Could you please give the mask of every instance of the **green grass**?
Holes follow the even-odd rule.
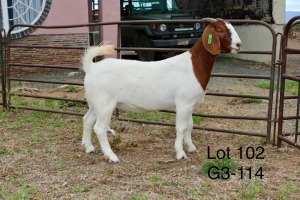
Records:
[[[53,110],[65,111],[69,111],[68,108],[72,105],[72,111],[76,111],[81,112],[87,108],[81,104],[77,104],[73,102],[69,101],[59,100],[60,101],[49,99],[36,99],[26,98],[18,96],[13,96],[11,105],[17,108],[8,112],[0,112],[0,121],[1,125],[0,129],[14,128],[18,129],[25,128],[34,128],[36,131],[31,135],[34,136],[42,129],[49,131],[56,130],[67,126],[73,118],[66,115],[47,112],[37,111],[22,111],[17,107],[39,108]],[[18,120],[10,120],[13,119],[18,116]],[[82,130],[78,129],[81,135]]]
[[[290,93],[296,95],[298,95],[298,89],[299,83],[294,81],[287,80],[285,83],[285,90]],[[270,81],[261,81],[255,84],[255,86],[256,86],[263,89],[270,89]],[[278,86],[276,83],[274,86],[275,90],[276,88],[277,90]]]
[[[193,121],[194,125],[201,125],[205,119],[204,117],[196,116],[191,117],[193,118]]]
[[[106,178],[108,178],[112,176],[113,172],[111,169],[105,169],[103,172],[103,176]]]
[[[86,193],[92,190],[94,188],[92,186],[88,185],[80,185],[82,186],[78,186],[75,188],[75,192],[78,193]]]
[[[207,194],[207,188],[194,188],[190,189],[187,189],[183,191],[184,194],[188,196],[201,196],[205,194],[206,192]]]
[[[298,188],[295,186],[291,184],[293,183],[289,182],[288,183],[282,186],[276,194],[276,199],[281,200],[286,200],[291,199],[290,196],[294,193],[300,190],[300,188]]]
[[[150,180],[152,184],[156,186],[160,184],[162,181],[161,177],[157,175],[154,174],[150,176]]]
[[[233,173],[237,171],[238,165],[236,161],[232,159],[228,159],[226,156],[224,159],[217,159],[213,161],[209,160],[206,160],[203,165],[199,172],[200,174],[204,174],[208,175],[209,171],[211,172],[209,173],[214,174],[218,173],[221,175],[226,175],[222,168],[226,167],[229,168],[229,173]],[[210,171],[210,169],[212,168],[214,169]]]
[[[75,93],[77,92],[77,88],[74,86],[69,86],[68,88],[68,92]]]
[[[152,112],[144,113],[140,114],[131,112],[126,112],[125,115],[125,117],[133,119],[138,119],[154,121],[167,122],[171,123],[175,123],[176,118],[175,113],[156,112]],[[201,125],[204,119],[203,117],[195,116],[193,116],[193,121],[195,125]]]
[[[156,121],[160,121],[175,122],[175,115],[172,113],[155,112],[143,113],[140,114],[131,112],[126,112],[125,115],[127,118],[138,119],[147,120]]]
[[[255,86],[263,89],[270,89],[270,81],[261,81],[257,83],[255,83]],[[277,88],[277,84],[276,83],[274,88]]]
[[[242,102],[246,104],[255,103],[259,104],[262,103],[263,100],[262,99],[254,98],[244,98],[243,97]],[[252,95],[248,92],[244,92],[246,91],[242,90],[238,92],[238,94],[245,95],[250,95],[248,94]]]
[[[3,156],[4,156],[9,153],[8,151],[4,146],[0,145],[0,157]],[[1,143],[0,142],[0,144],[1,144]]]
[[[287,81],[285,85],[285,87],[286,91],[287,91],[292,94],[297,95],[298,95],[298,89],[299,83],[297,82],[291,81]]]
[[[264,192],[264,189],[262,184],[260,180],[258,179],[253,179],[255,180],[250,180],[248,184],[247,184],[241,189],[239,193],[240,199],[250,200],[255,199],[256,195],[258,195]]]
[[[56,164],[56,169],[58,170],[62,170],[67,167],[66,164],[66,159],[65,155],[60,155]]]
[[[45,128],[45,127],[49,128],[49,131],[52,130],[58,129],[68,125],[69,121],[70,120],[64,120],[64,116],[61,114],[56,114],[45,112],[33,112],[29,115],[24,114],[20,114],[20,119],[15,121],[11,122],[10,126],[14,128],[20,128],[29,127],[37,129],[38,128]]]
[[[262,103],[263,100],[262,99],[252,98],[247,98],[242,101],[245,103],[255,103],[259,104]]]
[[[132,195],[130,199],[133,200],[146,200],[151,199],[149,198],[145,195]]]
[[[119,200],[119,198],[115,196],[108,196],[103,199],[105,200]]]
[[[28,182],[25,178],[17,178],[9,177],[8,182],[7,180],[6,184],[0,185],[0,199],[9,200],[24,200],[29,199],[37,193],[37,187],[35,184],[29,183]],[[18,186],[20,187],[15,187]]]
[[[0,128],[0,132],[3,132],[5,134],[0,136],[0,158],[4,157],[17,155],[23,152],[24,154],[34,155],[40,152],[45,152],[43,153],[48,154],[53,151],[52,144],[62,140],[65,136],[65,134],[55,134],[50,136],[49,138],[48,133],[54,133],[62,132],[67,129],[72,122],[79,120],[79,117],[73,116],[69,116],[61,114],[55,114],[46,112],[24,111],[18,110],[14,110],[10,112],[4,112],[0,113],[0,120],[1,124]],[[16,146],[13,148],[11,148],[6,144],[13,140],[20,141],[24,140],[26,138],[24,146]],[[62,159],[61,161],[57,166],[58,169],[64,168],[65,164]],[[74,129],[74,135],[82,135],[81,129]],[[14,134],[10,136],[5,130],[14,130]],[[73,138],[77,141],[77,136]],[[81,140],[81,137],[78,137],[78,140]],[[25,133],[27,137],[24,137]],[[43,149],[38,149],[42,147]]]
[[[25,107],[39,109],[55,110],[64,111],[83,112],[88,107],[85,105],[80,103],[67,100],[63,100],[45,99],[35,99],[18,96],[15,96],[11,97],[11,105],[17,108],[20,107]]]

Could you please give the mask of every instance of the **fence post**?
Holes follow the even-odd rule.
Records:
[[[3,29],[1,29],[0,32],[0,57],[1,69],[1,73],[2,79],[1,77],[2,93],[2,98],[3,110],[6,110],[7,108],[7,100],[6,83],[6,60],[5,56],[6,54],[5,50],[6,46],[6,31]]]

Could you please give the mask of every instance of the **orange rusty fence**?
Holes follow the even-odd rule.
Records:
[[[114,25],[118,25],[118,45],[116,49],[120,59],[122,51],[135,51],[139,50],[165,52],[182,52],[188,50],[181,48],[149,48],[127,47],[122,47],[121,42],[121,26],[128,24],[136,24],[134,25],[156,23],[159,21],[133,21],[109,22],[86,24],[81,24],[65,26],[45,26],[23,25],[15,25],[8,31],[6,47],[7,51],[6,61],[2,68],[3,71],[7,70],[6,74],[6,89],[2,92],[5,97],[3,107],[8,110],[15,109],[20,109],[50,112],[84,116],[84,112],[75,112],[56,109],[38,108],[27,106],[14,106],[12,97],[24,97],[34,99],[43,99],[57,101],[70,101],[79,104],[85,104],[85,99],[77,99],[61,97],[23,93],[22,91],[15,92],[13,89],[13,83],[20,82],[26,82],[44,84],[55,84],[59,85],[66,84],[72,86],[83,86],[82,82],[55,80],[48,80],[42,79],[18,77],[10,73],[12,69],[19,67],[42,68],[46,68],[54,70],[80,70],[80,66],[61,66],[41,64],[23,63],[19,63],[12,59],[10,54],[13,49],[75,49],[84,50],[87,46],[69,46],[47,45],[33,45],[13,44],[9,38],[13,29],[20,26],[25,27],[31,27],[37,29],[67,29],[79,27],[101,26]],[[262,21],[250,20],[229,20],[233,25],[238,26],[256,25],[266,28],[270,33],[272,42],[267,51],[260,51],[255,49],[251,51],[242,51],[238,53],[241,54],[268,55],[270,57],[269,72],[267,75],[246,74],[222,73],[213,73],[212,76],[233,79],[266,80],[270,81],[270,88],[265,95],[253,94],[254,95],[246,94],[227,93],[217,92],[208,92],[207,95],[224,97],[253,98],[268,101],[268,105],[266,109],[266,114],[258,116],[241,115],[227,115],[217,114],[193,113],[194,116],[217,119],[223,119],[237,121],[261,122],[265,124],[266,131],[262,132],[257,130],[234,130],[222,128],[210,127],[206,127],[195,125],[194,129],[204,130],[261,137],[266,139],[270,143],[272,125],[275,119],[273,111],[274,95],[274,85],[277,65],[276,60],[276,52],[277,36],[272,26]],[[151,124],[167,126],[175,126],[174,123],[151,121],[139,119],[134,119],[122,116],[116,111],[113,119],[124,121],[129,121],[146,124]],[[164,20],[158,22],[169,23],[209,23],[205,19],[203,20]],[[164,110],[160,112],[174,113],[174,110]],[[265,35],[256,37],[267,37]]]

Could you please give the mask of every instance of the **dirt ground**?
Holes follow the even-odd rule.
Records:
[[[198,151],[193,154],[188,154],[188,160],[175,161],[175,153],[173,148],[175,139],[175,129],[171,127],[162,127],[125,122],[113,121],[112,126],[119,136],[108,135],[113,149],[122,162],[110,165],[101,152],[99,144],[95,136],[93,140],[97,153],[85,154],[81,141],[82,122],[81,117],[68,116],[56,114],[41,114],[28,111],[20,111],[1,115],[10,115],[1,117],[1,123],[6,124],[1,126],[0,147],[0,197],[4,199],[297,199],[300,195],[300,150],[285,145],[280,149],[265,143],[263,138],[204,131],[198,130],[193,130],[193,140]],[[244,171],[243,176],[238,173],[227,180],[215,180],[200,172],[203,166],[208,160],[208,154],[212,157],[216,156],[216,152],[221,149],[225,150],[230,147],[230,157],[238,163],[239,168],[247,169],[252,168],[250,178],[249,171]],[[215,120],[204,120],[204,126],[212,126],[240,128],[245,127],[245,129],[264,127],[262,123],[252,124],[226,121],[221,124]],[[263,159],[246,159],[246,150],[254,148],[257,156],[260,152]],[[203,106],[207,107],[221,102],[212,98]],[[232,104],[231,101],[226,101],[227,106],[237,107],[248,104]],[[238,150],[241,146],[244,150],[242,160]],[[263,172],[256,175],[260,166]],[[249,107],[262,106],[253,104]],[[259,147],[264,148],[263,152]]]
[[[82,117],[18,110],[10,113],[0,112],[0,199],[149,199],[300,199],[300,150],[285,144],[280,149],[265,142],[265,138],[200,130],[193,130],[193,140],[198,153],[188,154],[188,160],[175,161],[174,143],[175,139],[175,128],[124,122],[113,120],[112,127],[117,133],[117,137],[109,134],[109,139],[113,149],[122,162],[115,164],[110,164],[104,157],[100,149],[99,143],[94,134],[93,141],[97,152],[87,155],[81,145]],[[196,112],[211,114],[227,114],[247,116],[265,116],[267,111],[267,101],[246,101],[239,98],[227,97],[207,96],[204,104],[197,107]],[[268,90],[256,86],[257,81],[252,81],[245,79],[233,79],[213,78],[209,85],[209,92],[225,92],[243,94],[267,95]],[[230,158],[238,164],[238,171],[227,180],[211,179],[207,173],[201,173],[201,169],[209,160],[217,163],[218,159],[207,159],[226,149],[230,150]],[[253,132],[266,133],[266,123],[262,121],[254,121],[211,119],[205,118],[200,125],[206,127],[223,128]],[[83,90],[79,88],[72,92],[70,88],[56,88],[46,89],[41,87],[36,90],[28,89],[32,85],[20,85],[23,93],[77,98],[83,99]],[[250,62],[246,62],[238,69],[244,72],[248,70],[259,74],[268,73],[266,66]],[[217,63],[216,72],[225,72],[231,68],[220,68]],[[31,105],[37,103],[30,99],[20,103]],[[295,112],[294,103],[287,107],[288,112]],[[243,150],[241,160],[239,150],[241,146]],[[233,60],[228,60],[228,66],[232,65]],[[69,107],[79,109],[75,104]],[[251,158],[253,148],[255,157]],[[84,106],[80,111],[87,111]],[[296,64],[293,69],[298,71]]]

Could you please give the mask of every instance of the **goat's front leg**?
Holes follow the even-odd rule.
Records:
[[[192,141],[191,132],[193,128],[193,119],[191,114],[188,121],[188,125],[185,133],[184,134],[184,142],[188,147],[188,152],[192,153],[196,152],[196,148],[193,143]]]
[[[178,160],[182,159],[186,159],[187,157],[183,149],[183,140],[185,136],[185,134],[189,129],[189,119],[191,118],[192,112],[192,106],[182,105],[177,105],[176,108],[176,139],[175,143],[176,157]]]
[[[86,153],[90,153],[95,151],[95,149],[93,145],[92,144],[92,140],[91,136],[93,127],[94,126],[96,122],[96,118],[95,111],[90,107],[89,111],[86,114],[83,118],[83,129],[82,146],[83,144],[86,150]]]

